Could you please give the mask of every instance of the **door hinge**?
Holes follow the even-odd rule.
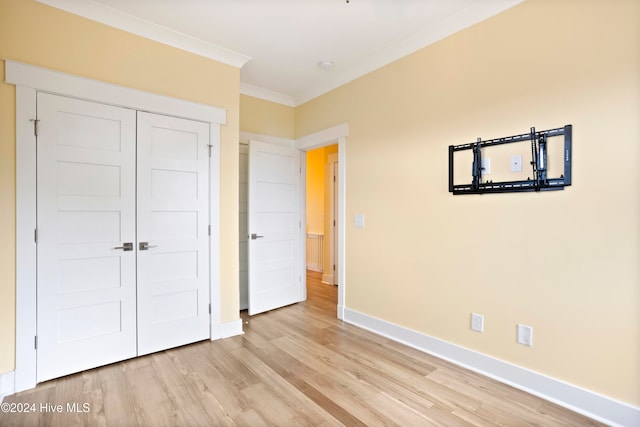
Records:
[[[39,119],[30,119],[31,123],[32,121],[34,125],[34,134],[37,138],[38,134],[38,131]]]
[[[335,271],[335,264],[333,264],[333,271]]]
[[[208,154],[210,158],[212,155],[212,151],[213,145],[210,144],[206,146],[208,146]]]
[[[208,308],[209,314],[211,314],[211,306],[210,302]]]
[[[38,238],[37,229],[34,229],[34,242],[36,243],[38,242]]]
[[[37,351],[37,336],[34,336],[34,347]]]
[[[208,225],[208,235],[211,236],[211,225]]]

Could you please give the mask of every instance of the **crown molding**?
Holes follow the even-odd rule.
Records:
[[[253,58],[247,56],[185,34],[150,22],[134,16],[116,10],[90,0],[35,0],[40,3],[110,26],[160,43],[239,68]]]
[[[296,105],[293,97],[288,95],[283,94],[278,92],[244,83],[240,83],[240,93],[246,95],[281,104],[286,106],[295,107]]]

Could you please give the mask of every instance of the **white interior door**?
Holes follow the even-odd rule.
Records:
[[[239,280],[240,284],[239,289],[240,310],[248,310],[248,274],[249,270],[248,261],[248,242],[247,237],[249,232],[248,227],[248,164],[249,148],[247,144],[241,143],[239,147]]]
[[[122,249],[135,244],[136,235],[135,212],[135,111],[62,97],[39,93],[37,100],[39,127],[37,154],[38,169],[37,184],[38,219],[37,224],[38,283],[37,288],[37,380],[42,381],[136,356],[136,251]]]
[[[303,260],[301,204],[302,197],[301,152],[293,148],[260,142],[251,141],[249,145],[249,274],[249,314],[251,315],[277,308],[304,300],[305,296],[306,277],[302,273]]]
[[[137,222],[138,240],[136,248],[138,255],[138,351],[141,355],[210,338],[209,273],[209,217],[208,213],[209,197],[209,124],[148,113],[138,112],[138,211]]]

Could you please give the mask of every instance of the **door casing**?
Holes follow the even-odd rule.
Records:
[[[226,113],[224,109],[154,94],[46,69],[5,59],[5,82],[16,86],[16,365],[14,373],[14,393],[36,387],[36,333],[37,329],[36,314],[36,255],[35,232],[37,224],[36,217],[36,137],[34,133],[34,121],[36,117],[36,92],[44,92],[96,102],[209,123],[210,130],[211,157],[209,166],[211,179],[210,192],[210,205],[211,243],[209,260],[211,271],[220,272],[220,125],[226,124]],[[224,327],[220,321],[220,274],[212,274],[210,279],[211,313],[211,340],[228,335],[228,327]]]
[[[337,277],[338,295],[337,318],[343,319],[344,315],[346,285],[345,280],[345,249],[346,187],[346,146],[349,129],[348,123],[344,123],[307,135],[295,140],[246,132],[240,132],[240,143],[247,143],[251,140],[255,140],[294,147],[303,152],[336,144],[338,145],[338,221],[337,252],[336,256],[337,262]],[[306,207],[304,201],[306,196],[302,196],[302,221],[306,224]],[[305,258],[303,255],[300,260],[303,270],[305,269]],[[302,176],[304,180],[307,173],[303,170]],[[306,254],[306,248],[302,247],[302,253]],[[306,239],[302,239],[304,246]],[[301,187],[305,188],[304,181]],[[304,169],[305,162],[302,165]]]

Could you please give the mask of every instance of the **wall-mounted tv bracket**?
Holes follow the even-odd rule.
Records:
[[[571,185],[572,130],[572,125],[567,125],[561,128],[537,131],[532,127],[529,133],[483,141],[479,137],[476,142],[466,144],[449,146],[449,191],[455,195],[464,194],[475,194],[538,191],[563,190],[565,186]],[[531,163],[533,175],[525,180],[494,182],[482,182],[482,149],[486,147],[519,142],[530,140],[532,157]],[[564,172],[559,178],[548,178],[547,173],[547,139],[555,136],[564,136],[564,148],[563,152]],[[472,177],[472,182],[468,184],[454,185],[454,153],[463,150],[473,150]]]

